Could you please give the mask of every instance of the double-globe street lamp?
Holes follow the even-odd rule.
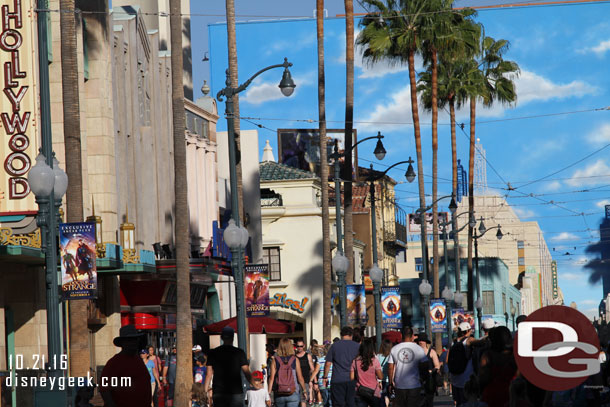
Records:
[[[58,162],[54,157],[54,153],[50,153],[51,160],[47,159],[41,152],[36,159],[36,163],[30,170],[28,174],[28,183],[39,207],[36,221],[41,230],[42,243],[42,249],[45,255],[45,273],[47,317],[48,357],[51,377],[61,373],[53,368],[59,363],[62,352],[60,329],[59,298],[57,268],[57,246],[58,224],[57,215],[59,207],[68,185],[68,178],[66,173],[59,167]],[[52,164],[53,168],[48,164]]]
[[[513,303],[510,308],[510,310],[512,318],[512,326],[513,324],[512,330],[514,333],[515,329],[515,316],[517,311]]]
[[[478,230],[478,234],[476,227],[474,230],[473,237],[474,241],[475,253],[475,275],[477,299],[475,303],[475,307],[477,311],[477,326],[479,335],[481,331],[482,315],[482,310],[483,306],[481,297],[480,284],[479,264],[478,251],[478,239],[485,235],[489,230],[497,229],[496,237],[499,241],[503,236],[500,225],[495,226],[487,229],[484,224],[484,220],[481,216],[480,220],[480,224]]]
[[[390,170],[399,165],[408,163],[409,165],[405,173],[405,177],[408,182],[412,183],[416,176],[412,165],[413,161],[410,156],[408,160],[398,162],[390,166],[383,172],[377,175],[373,173],[373,165],[370,166],[371,174],[367,179],[370,183],[369,188],[371,203],[371,216],[373,264],[369,272],[370,277],[373,283],[375,311],[376,337],[377,349],[381,346],[382,319],[381,314],[380,293],[381,285],[384,275],[383,271],[378,267],[378,251],[377,240],[376,215],[375,182],[383,178]]]
[[[274,68],[284,68],[283,76],[278,86],[284,96],[291,96],[296,86],[288,68],[293,65],[284,58],[284,63],[269,66],[260,70],[243,83],[235,88],[231,86],[231,80],[228,68],[226,72],[226,87],[218,92],[217,99],[222,102],[226,97],[225,112],[227,123],[230,177],[231,199],[231,217],[235,228],[240,228],[238,191],[236,165],[237,165],[235,128],[234,105],[233,97],[245,90],[255,78],[264,72]],[[232,253],[232,265],[235,283],[237,310],[237,320],[238,346],[247,353],[246,326],[245,301],[244,296],[243,255],[247,240],[244,245],[241,240],[237,244],[238,238],[247,238],[247,233],[240,232],[241,236],[233,230],[226,237],[232,238],[233,247],[228,244]]]
[[[428,271],[427,242],[425,239],[425,228],[427,227],[425,215],[428,210],[432,209],[435,204],[440,201],[447,198],[452,198],[448,207],[452,214],[457,210],[454,194],[445,196],[439,198],[429,205],[425,207],[421,207],[415,211],[420,218],[420,224],[422,260],[423,276],[422,282],[419,287],[419,291],[424,299],[424,315],[425,329],[428,334],[431,334],[429,307],[429,297],[432,291],[432,287],[428,280]]]
[[[361,143],[368,140],[377,139],[377,143],[374,152],[375,157],[379,160],[383,160],[386,154],[386,151],[381,141],[384,137],[380,132],[375,136],[367,137],[359,141],[353,145],[345,148],[344,152],[339,152],[338,145],[338,140],[335,140],[334,152],[328,157],[334,160],[335,203],[336,205],[336,232],[337,246],[336,253],[332,260],[332,266],[337,276],[337,285],[339,289],[340,313],[340,323],[341,327],[346,326],[347,322],[346,297],[346,274],[349,267],[349,260],[345,255],[343,250],[341,217],[341,187],[340,166],[340,159],[349,157],[351,161],[352,154],[352,150]],[[345,182],[351,182],[351,180],[345,180]]]
[[[452,217],[451,221],[442,222],[440,226],[442,227],[445,274],[445,287],[441,295],[446,300],[447,308],[446,314],[448,323],[447,326],[448,339],[450,344],[452,337],[452,324],[451,302],[455,300],[456,305],[461,306],[464,297],[461,292],[461,287],[460,274],[461,270],[458,257],[459,246],[456,242],[458,233],[466,227],[469,226],[476,227],[476,222],[474,217],[470,217],[470,222],[456,230],[457,218],[465,214],[469,214],[469,212],[464,212],[459,214],[452,213]],[[448,236],[446,227],[453,224],[454,230],[452,231],[454,242],[455,278],[456,289],[455,294],[452,290],[452,286],[448,265],[448,255],[447,244]]]

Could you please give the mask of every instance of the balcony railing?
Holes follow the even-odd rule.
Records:
[[[283,206],[282,197],[280,196],[276,196],[278,197],[261,197],[261,207],[279,207]]]

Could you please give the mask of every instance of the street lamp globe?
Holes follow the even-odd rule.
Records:
[[[242,246],[243,236],[242,232],[239,227],[236,226],[234,220],[230,218],[228,225],[225,229],[223,233],[223,238],[228,247],[232,250],[238,249]]]
[[[477,298],[477,300],[475,302],[475,308],[479,311],[481,311],[483,307],[482,301],[481,298]]]
[[[502,239],[503,235],[503,234],[500,228],[500,225],[498,225],[498,230],[496,234],[497,239],[500,240]]]
[[[451,201],[448,207],[452,214],[454,214],[456,211],[458,207],[456,202],[454,196],[452,196]]]
[[[511,314],[513,318],[514,318],[514,317],[516,314],[516,309],[514,305],[512,305],[510,309]]]
[[[64,170],[60,168],[58,160],[55,157],[53,160],[53,171],[55,175],[54,190],[54,199],[59,202],[61,201],[67,190],[68,184],[68,177]]]
[[[455,292],[454,297],[454,302],[459,306],[461,306],[463,302],[464,298],[464,296],[461,292],[457,291],[459,292]]]
[[[42,198],[46,198],[51,195],[55,182],[55,174],[51,167],[46,164],[46,158],[41,152],[36,158],[36,164],[29,170],[28,177],[28,181],[31,191],[34,193],[35,197]]]
[[[452,301],[454,298],[454,294],[452,290],[450,290],[446,285],[441,294],[444,299],[448,302]]]
[[[416,174],[411,163],[409,163],[409,165],[405,175],[406,178],[409,183],[412,183],[416,177]],[[410,156],[408,161],[411,161],[411,157]]]
[[[244,248],[247,246],[249,239],[249,235],[248,231],[244,226],[240,226],[239,228],[241,235],[240,247],[243,249]]]
[[[278,85],[281,91],[284,96],[288,97],[292,95],[296,86],[291,76],[291,74],[288,68],[286,67],[283,73],[282,79]]]
[[[386,152],[386,151],[381,140],[382,139],[378,139],[374,152],[375,157],[379,160],[383,160],[385,158]],[[381,135],[380,133],[379,131],[379,135]]]
[[[469,220],[469,227],[473,228],[473,230],[476,226],[476,220],[474,216],[475,215],[472,215]]]
[[[428,296],[430,295],[432,291],[432,287],[428,281],[426,280],[422,280],[421,284],[419,286],[419,291],[422,296]]]
[[[372,281],[374,283],[380,284],[383,280],[384,274],[383,270],[378,267],[377,264],[374,264],[369,271],[369,274]]]
[[[482,216],[480,219],[479,232],[481,235],[485,233],[486,232],[486,228],[483,221],[483,220]]]
[[[331,263],[332,263],[333,270],[337,273],[346,273],[349,267],[349,259],[341,252],[337,252],[333,258]]]

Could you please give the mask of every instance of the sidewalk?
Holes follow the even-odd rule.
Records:
[[[437,407],[435,406],[453,407],[454,405],[452,398],[449,396],[436,396],[434,400],[434,406]]]

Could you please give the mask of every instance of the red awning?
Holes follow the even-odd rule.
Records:
[[[382,333],[382,337],[385,341],[385,339],[389,340],[393,343],[398,343],[402,342],[402,336],[400,332],[398,331],[388,331]]]
[[[248,324],[248,331],[251,333],[261,334],[259,333],[278,334],[285,334],[291,332],[291,327],[289,324],[267,317],[253,317],[247,318]],[[235,317],[229,319],[217,322],[203,327],[205,333],[220,334],[224,327],[228,326],[237,331],[237,319]]]

